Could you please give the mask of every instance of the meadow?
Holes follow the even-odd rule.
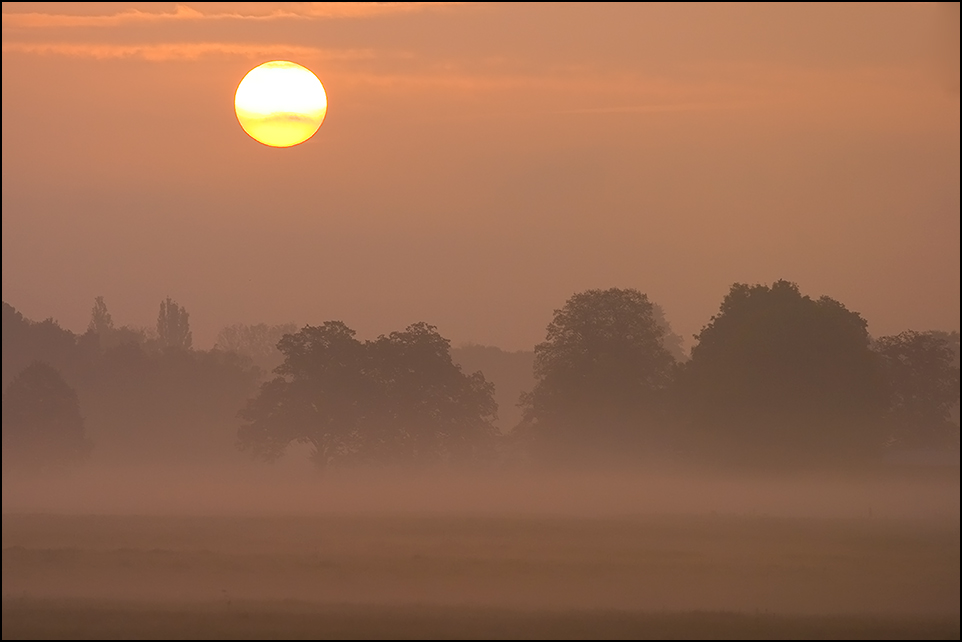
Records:
[[[706,637],[721,638],[959,638],[960,534],[958,517],[781,517],[741,514],[583,516],[380,511],[277,515],[83,515],[11,513],[3,516],[3,638],[316,637],[475,638],[479,637],[624,638]]]

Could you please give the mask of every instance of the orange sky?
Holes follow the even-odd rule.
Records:
[[[806,294],[833,296],[868,319],[872,334],[959,327],[959,10],[935,4],[847,5],[414,5],[3,3],[2,298],[31,318],[53,317],[72,330],[84,331],[95,295],[103,295],[117,323],[153,326],[160,300],[168,295],[189,309],[196,347],[209,347],[224,324],[344,321],[367,339],[424,319],[451,340],[527,350],[542,339],[551,314],[573,293],[589,288],[635,287],[663,306],[675,329],[688,339],[708,321],[732,283],[793,279]],[[287,150],[263,147],[244,134],[233,114],[233,93],[248,70],[270,59],[288,59],[314,70],[326,87],[330,110],[317,136]]]

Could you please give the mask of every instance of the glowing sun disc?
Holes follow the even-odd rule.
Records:
[[[324,120],[327,110],[327,97],[321,82],[311,71],[300,65],[289,61],[270,61],[256,67],[246,74],[238,86],[235,96],[235,113],[241,126],[247,134],[260,143],[274,147],[289,147],[306,141],[314,135]]]

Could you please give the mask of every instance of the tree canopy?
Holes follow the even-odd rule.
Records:
[[[52,365],[62,371],[75,366],[78,360],[76,336],[71,332],[60,327],[58,323],[51,318],[38,322],[27,319],[9,303],[3,302],[2,307],[2,381],[4,387],[8,386],[21,371],[35,361],[42,361]]]
[[[35,361],[17,375],[3,395],[2,447],[4,467],[38,469],[60,466],[82,459],[89,453],[90,445],[85,435],[84,419],[81,415],[77,394],[64,380],[56,369],[43,362]]]
[[[29,321],[11,306],[3,303],[3,381],[5,389],[23,369],[38,359],[52,366],[69,386],[75,390],[86,419],[87,433],[94,441],[99,461],[220,461],[242,457],[236,450],[236,413],[257,389],[258,375],[241,356],[220,351],[182,350],[162,350],[156,341],[146,339],[145,331],[124,326],[107,331],[107,342],[95,332],[89,331],[78,337],[51,319],[41,322]]]
[[[189,315],[185,309],[167,296],[161,303],[157,323],[157,332],[160,343],[163,348],[170,348],[188,350],[192,345],[192,335],[189,325]]]
[[[804,296],[793,282],[778,281],[770,285],[733,284],[688,357],[660,308],[634,289],[590,290],[573,295],[555,314],[535,352],[507,353],[491,347],[467,346],[455,352],[433,326],[423,323],[364,342],[341,321],[314,326],[233,325],[223,329],[214,350],[193,350],[187,312],[169,297],[161,305],[157,331],[115,325],[102,296],[95,299],[87,332],[79,337],[51,319],[35,322],[3,303],[4,454],[45,451],[28,438],[46,425],[43,413],[27,411],[41,388],[60,389],[58,424],[94,438],[101,461],[221,461],[240,456],[234,444],[264,460],[279,457],[293,441],[311,445],[318,466],[355,462],[424,463],[499,457],[505,463],[530,457],[564,465],[633,464],[669,453],[673,457],[691,455],[719,463],[839,464],[872,458],[884,449],[958,449],[959,332],[907,332],[871,341],[863,318],[832,298]],[[498,400],[510,405],[524,389],[505,440],[495,426]],[[499,382],[502,397],[496,399],[490,377]],[[261,386],[269,365],[276,375]],[[82,405],[89,429],[76,410]]]
[[[882,356],[889,396],[889,402],[886,413],[890,441],[893,446],[903,448],[958,446],[959,434],[958,424],[952,421],[951,413],[958,405],[960,390],[958,358],[952,343],[958,344],[958,333],[905,331],[897,335],[882,337],[875,342],[875,348]]]
[[[591,290],[573,295],[555,314],[547,329],[546,340],[535,347],[534,372],[536,383],[532,392],[523,397],[525,415],[522,429],[548,450],[599,448],[621,449],[651,436],[655,424],[659,421],[676,361],[665,346],[665,321],[645,294],[633,289],[613,289]]]
[[[723,445],[774,460],[805,458],[819,452],[845,456],[857,451],[867,452],[881,440],[876,427],[886,400],[876,353],[872,352],[864,318],[827,296],[815,299],[802,295],[794,282],[778,281],[771,286],[734,284],[717,313],[700,333],[689,362],[684,365],[680,391],[683,404],[703,433],[708,448]]]
[[[103,296],[96,296],[94,304],[91,313],[91,319],[88,326],[88,332],[92,332],[100,335],[104,335],[114,328],[112,317],[108,310],[105,302]]]
[[[108,349],[128,343],[147,344],[149,340],[146,331],[141,328],[135,328],[128,326],[115,327],[112,317],[102,296],[96,296],[91,312],[91,318],[86,332],[81,340],[96,343],[101,349]]]
[[[267,460],[279,457],[291,442],[306,442],[312,446],[314,462],[321,467],[341,462],[434,463],[446,460],[478,459],[491,445],[497,408],[493,398],[493,388],[480,373],[466,375],[451,361],[449,342],[438,334],[435,327],[421,322],[372,341],[358,342],[353,331],[340,321],[329,321],[320,326],[306,326],[299,332],[285,335],[277,345],[286,358],[276,371],[279,376],[264,384],[240,415],[245,421],[239,431],[240,446]]]

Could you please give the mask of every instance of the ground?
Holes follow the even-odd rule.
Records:
[[[959,637],[960,533],[958,516],[919,518],[768,517],[755,515],[647,515],[596,517],[384,512],[313,515],[214,516],[5,514],[3,518],[3,637],[595,637]]]

